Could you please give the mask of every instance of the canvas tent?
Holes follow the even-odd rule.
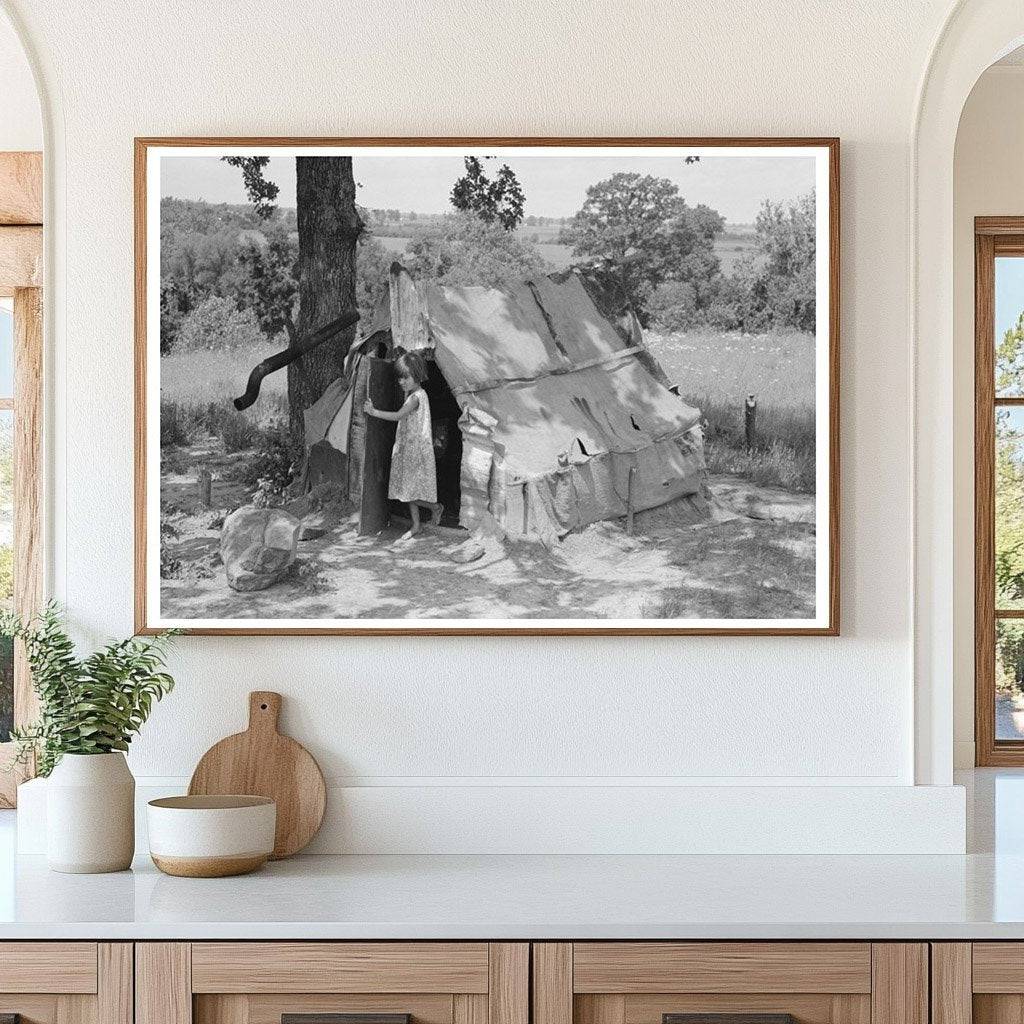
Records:
[[[644,345],[637,323],[619,329],[602,316],[580,278],[573,274],[533,277],[503,289],[418,284],[397,264],[392,268],[387,296],[347,360],[345,372],[306,413],[307,487],[326,480],[342,485],[362,509],[364,533],[379,529],[386,520],[387,469],[395,425],[365,416],[362,408],[368,394],[379,407],[397,407],[391,359],[396,348],[423,350],[431,370],[426,389],[431,403],[440,498],[466,528],[494,525],[508,536],[558,537],[589,524],[690,496],[691,511],[705,508],[706,476],[699,411],[684,403]]]

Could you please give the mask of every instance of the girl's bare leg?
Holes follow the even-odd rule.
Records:
[[[443,514],[444,508],[443,504],[436,502],[431,503],[423,503],[425,507],[430,509],[432,514],[431,523],[432,526],[439,526],[441,518]]]
[[[409,506],[412,525],[407,535],[411,537],[420,533],[421,527],[418,504],[410,501]]]

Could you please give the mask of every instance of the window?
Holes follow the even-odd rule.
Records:
[[[14,401],[14,303],[12,299],[0,299],[0,607],[10,608],[14,601]],[[14,724],[14,645],[7,639],[0,636],[0,743],[7,742]]]
[[[976,223],[975,389],[976,399],[975,441],[976,563],[975,630],[976,682],[976,761],[978,765],[1024,765],[1024,218],[977,218]]]
[[[14,369],[14,324],[13,299],[0,299],[0,607],[7,609],[13,606],[13,550],[14,410],[13,391]],[[13,644],[8,638],[0,638],[0,743],[7,742],[14,723],[14,655]]]
[[[42,484],[40,468],[42,397],[42,157],[40,153],[0,152],[0,606],[12,608],[25,618],[39,610],[42,592],[41,515]],[[11,727],[34,719],[35,706],[23,651],[0,638],[0,807],[14,805],[17,784],[27,773],[24,769],[11,770],[14,748],[8,743]]]

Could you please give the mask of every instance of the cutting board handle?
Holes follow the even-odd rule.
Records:
[[[249,720],[248,731],[253,732],[277,732],[282,700],[280,693],[268,691],[254,691],[249,694]]]

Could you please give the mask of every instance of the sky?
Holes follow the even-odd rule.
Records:
[[[0,396],[10,398],[13,394],[13,313],[11,304],[9,300],[0,300]]]
[[[1011,256],[995,258],[995,341],[998,346],[1007,330],[1014,326],[1020,314],[1024,309],[1024,258]]]
[[[790,201],[814,189],[815,161],[808,155],[702,155],[699,163],[686,165],[682,156],[619,152],[609,155],[564,155],[564,151],[542,151],[525,154],[510,154],[485,162],[485,172],[491,177],[504,161],[513,168],[526,194],[526,216],[569,217],[582,207],[587,187],[621,170],[668,178],[677,184],[681,195],[692,205],[704,203],[719,211],[729,223],[752,223],[765,198],[778,202]],[[389,208],[428,214],[449,212],[451,186],[464,172],[462,151],[425,156],[415,152],[398,151],[383,155],[354,154],[353,166],[359,204],[367,208]],[[206,154],[195,156],[162,156],[160,195],[227,203],[247,203],[240,171]],[[277,203],[287,208],[295,205],[295,166],[293,157],[271,157],[266,176],[281,188]]]

